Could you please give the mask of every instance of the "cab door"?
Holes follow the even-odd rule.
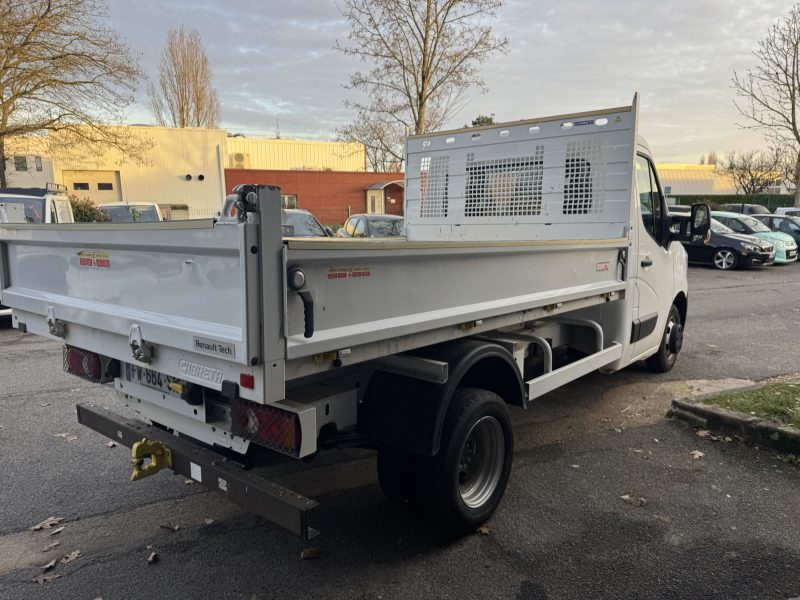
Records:
[[[663,199],[652,162],[644,155],[638,154],[635,160],[635,177],[637,209],[635,262],[632,266],[635,272],[635,283],[638,293],[638,307],[631,325],[631,337],[634,358],[649,352],[660,345],[668,309],[672,302],[673,284],[673,258],[669,250],[669,236],[665,221],[668,217],[665,210]]]

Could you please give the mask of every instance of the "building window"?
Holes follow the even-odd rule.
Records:
[[[15,170],[18,171],[27,171],[27,156],[14,156]]]
[[[97,186],[98,191],[113,191],[113,184],[111,183],[98,183]]]
[[[73,182],[73,190],[89,191],[88,190],[90,189],[88,183]]]
[[[297,195],[281,195],[282,208],[295,209],[297,208]]]
[[[41,172],[43,169],[42,159],[40,156],[36,156],[35,159],[35,168],[37,172]]]

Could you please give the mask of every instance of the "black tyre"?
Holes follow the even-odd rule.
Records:
[[[390,447],[380,447],[377,454],[377,462],[378,480],[382,491],[387,498],[394,503],[402,505],[411,502],[417,497],[416,492],[419,482],[420,475],[423,465],[424,458],[407,451]]]
[[[646,363],[649,369],[654,372],[663,373],[670,371],[676,362],[677,356],[682,347],[683,339],[683,329],[681,321],[680,313],[676,306],[672,305],[670,309],[659,349],[656,353],[647,359]]]
[[[439,453],[427,461],[423,482],[424,490],[420,499],[429,516],[450,533],[460,535],[474,531],[491,517],[503,497],[510,473],[513,457],[513,433],[507,406],[501,397],[490,391],[472,388],[460,388],[454,395],[444,421]]]
[[[714,267],[720,270],[731,270],[736,268],[739,263],[739,256],[737,252],[728,248],[719,248],[714,253],[712,257],[712,263]]]

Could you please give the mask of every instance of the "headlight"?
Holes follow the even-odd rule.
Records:
[[[755,245],[744,243],[743,242],[742,246],[744,249],[750,252],[761,252],[763,251],[761,247]]]
[[[774,245],[778,248],[782,248],[785,246],[785,242],[784,242],[781,240],[776,240]]]

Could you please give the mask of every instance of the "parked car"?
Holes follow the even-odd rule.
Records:
[[[727,204],[722,207],[724,211],[749,215],[756,214],[772,214],[766,207],[757,204],[739,203],[735,203],[733,204]]]
[[[742,266],[770,265],[774,262],[776,254],[774,247],[770,242],[753,236],[738,234],[712,217],[708,235],[704,238],[691,241],[682,241],[687,253],[689,262],[694,263],[709,264],[720,270],[730,270]],[[687,227],[688,219],[680,221],[683,228]]]
[[[335,237],[330,228],[323,225],[308,211],[301,209],[282,209],[282,223],[284,227],[284,236],[289,237]]]
[[[350,216],[343,227],[337,231],[337,237],[360,237],[375,238],[398,237],[404,235],[403,231],[404,219],[398,216],[385,214],[356,214]]]
[[[796,243],[800,244],[800,217],[784,215],[785,216],[769,215],[753,215],[753,217],[758,219],[766,225],[773,231],[781,232],[789,235],[794,239]]]
[[[784,215],[791,216],[800,217],[800,208],[796,207],[778,207],[775,211],[774,215]]]
[[[770,241],[774,246],[776,251],[775,263],[789,263],[797,260],[798,245],[792,237],[784,233],[771,231],[764,223],[749,215],[718,211],[712,211],[711,216],[737,233],[753,236]]]
[[[74,223],[74,217],[71,205],[64,186],[56,184],[48,183],[46,188],[8,188],[0,189],[0,222],[16,223],[44,223],[48,224],[63,223]]]
[[[154,203],[141,202],[132,204],[121,202],[116,202],[99,205],[114,223],[140,223],[159,222],[163,220],[162,214],[158,205]]]

